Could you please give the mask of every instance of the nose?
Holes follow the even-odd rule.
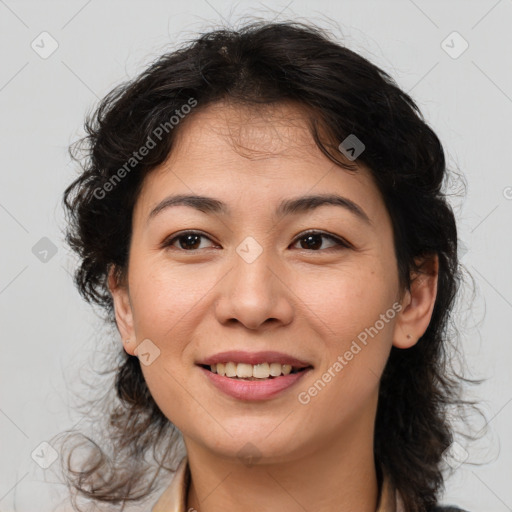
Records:
[[[236,253],[234,255],[232,268],[221,282],[218,289],[219,296],[216,301],[215,312],[218,321],[223,324],[233,324],[238,322],[247,328],[253,330],[260,329],[264,326],[288,325],[293,319],[293,303],[294,295],[288,284],[284,271],[278,263],[267,256],[268,251],[264,251],[258,258],[250,263],[246,261]]]

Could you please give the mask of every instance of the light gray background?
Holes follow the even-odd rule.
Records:
[[[488,380],[469,396],[482,400],[489,423],[487,436],[469,450],[469,460],[489,462],[483,466],[462,465],[448,481],[445,500],[475,512],[503,512],[512,510],[512,390],[510,373],[512,346],[508,321],[512,312],[512,277],[510,272],[512,203],[511,143],[512,95],[512,0],[448,1],[405,0],[387,1],[275,1],[270,8],[261,2],[208,0],[166,1],[42,1],[0,0],[0,163],[0,221],[2,238],[0,274],[1,351],[0,368],[0,512],[64,510],[65,489],[50,470],[42,470],[30,456],[43,442],[78,421],[68,389],[93,354],[106,348],[98,345],[101,324],[74,289],[69,273],[75,262],[62,238],[63,217],[60,203],[63,190],[75,175],[66,147],[80,135],[84,114],[117,83],[136,74],[161,52],[211,26],[236,25],[242,17],[254,15],[269,19],[310,20],[332,30],[346,44],[389,72],[416,101],[445,146],[449,166],[463,171],[468,183],[467,198],[452,200],[458,216],[463,262],[475,278],[477,296],[473,303],[463,302],[459,311],[468,324],[461,332],[462,345],[473,376]],[[457,58],[452,58],[441,44],[455,30],[470,46]],[[44,263],[31,250],[45,236],[51,240],[58,252]],[[45,30],[58,42],[58,49],[45,60],[30,47],[33,40],[47,51],[51,40],[38,37]],[[447,41],[453,54],[462,48],[463,41],[452,35]]]

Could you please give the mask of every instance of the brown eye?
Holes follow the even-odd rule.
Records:
[[[196,249],[198,248],[200,244],[200,239],[203,238],[199,235],[193,234],[188,234],[190,235],[184,235],[180,236],[177,240],[179,241],[180,248],[187,249]]]
[[[349,248],[350,246],[348,243],[332,235],[331,235],[316,231],[312,231],[301,235],[297,238],[295,243],[300,243],[302,249],[317,251],[320,250],[326,250],[334,248],[334,249],[343,247],[344,248]],[[321,247],[325,240],[330,240],[333,244],[329,247]]]
[[[201,239],[209,240],[210,239],[201,233],[192,231],[187,231],[189,232],[184,232],[176,236],[174,236],[163,243],[163,247],[171,247],[191,252],[205,247],[200,247],[201,243]]]

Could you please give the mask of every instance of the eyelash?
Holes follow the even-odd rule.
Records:
[[[338,250],[352,248],[351,244],[342,238],[317,230],[309,230],[297,236],[292,243],[293,246],[302,239],[312,235],[319,235],[336,243],[337,247],[332,247],[325,249],[298,249],[309,252],[323,252],[333,250]],[[208,236],[201,232],[191,230],[189,231],[184,231],[176,235],[170,237],[163,242],[161,246],[163,248],[171,248],[174,242],[183,237],[190,235],[197,235],[201,237],[206,238],[213,242]],[[180,251],[192,253],[196,252],[200,249],[190,249],[190,250],[178,248],[173,248]]]

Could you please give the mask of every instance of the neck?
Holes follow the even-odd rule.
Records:
[[[301,512],[312,509],[316,512],[333,512],[357,510],[361,512],[375,512],[377,508],[379,491],[373,451],[373,426],[366,429],[355,429],[352,424],[349,434],[336,434],[335,439],[322,439],[322,445],[311,446],[309,450],[301,448],[300,455],[292,455],[284,461],[282,456],[279,460],[269,459],[264,457],[251,466],[245,465],[236,457],[222,457],[189,440],[185,439],[191,475],[191,480],[187,500],[187,511],[192,509],[201,512],[253,510]]]

